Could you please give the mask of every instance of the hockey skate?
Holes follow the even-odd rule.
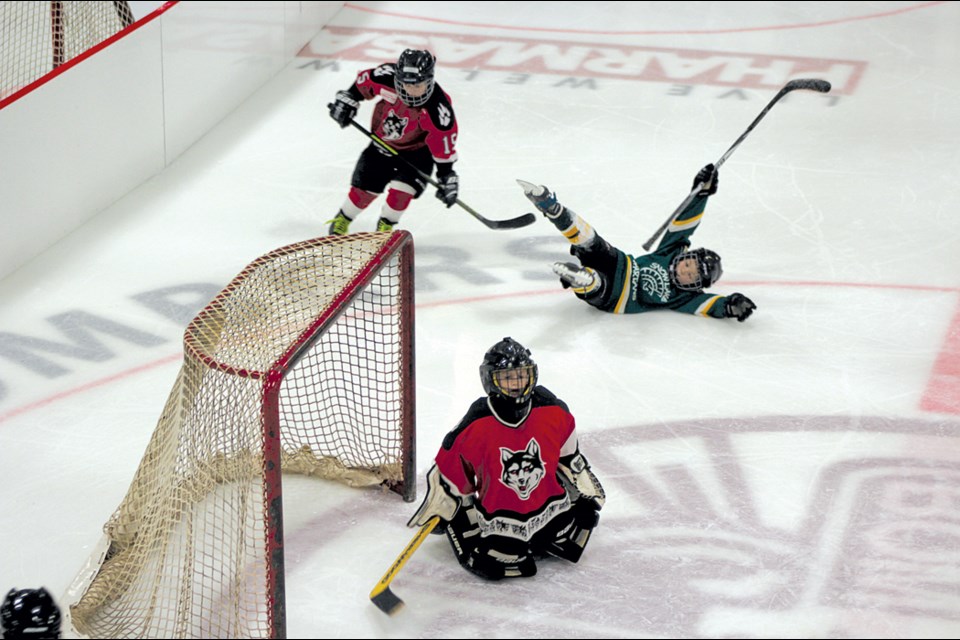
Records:
[[[393,231],[395,223],[391,222],[385,218],[381,217],[378,221],[376,229],[377,232],[389,232]]]
[[[341,236],[349,234],[349,227],[352,221],[344,215],[341,210],[332,220],[327,221],[330,225],[328,231],[328,235],[337,235]]]
[[[566,288],[571,288],[575,293],[584,294],[590,293],[598,289],[600,284],[600,280],[595,271],[590,268],[577,266],[571,263],[561,262],[556,262],[551,266],[554,273],[558,275]]]
[[[556,195],[543,185],[536,185],[532,183],[517,179],[517,183],[523,188],[525,196],[548,218],[555,218],[561,214],[563,210],[563,206],[557,202]]]

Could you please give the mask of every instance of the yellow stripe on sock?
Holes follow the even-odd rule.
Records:
[[[576,244],[577,239],[580,233],[580,228],[575,224],[570,227],[562,232],[565,237],[572,243]]]
[[[574,223],[562,232],[565,237],[573,244],[586,244],[592,241],[594,234],[592,227],[587,223],[577,216]]]

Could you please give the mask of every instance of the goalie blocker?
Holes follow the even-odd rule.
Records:
[[[427,495],[407,526],[420,527],[436,516],[441,524],[434,532],[445,533],[461,566],[475,574],[490,580],[536,575],[536,560],[549,555],[578,563],[599,518],[598,514],[605,501],[604,490],[578,447],[574,418],[565,403],[537,383],[539,371],[528,350],[509,337],[489,348],[479,369],[486,396],[475,401],[457,427],[447,435],[427,476]]]

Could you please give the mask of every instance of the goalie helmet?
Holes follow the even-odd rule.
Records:
[[[486,351],[480,369],[480,374],[483,387],[487,395],[501,398],[516,404],[524,404],[530,399],[538,379],[538,368],[531,356],[530,351],[510,337],[506,337]]]
[[[418,107],[424,105],[429,99],[432,94],[434,87],[435,58],[432,53],[426,50],[407,49],[400,56],[397,63],[394,81],[395,88],[402,102],[406,105],[412,107]]]
[[[10,589],[0,608],[0,627],[4,639],[9,640],[25,638],[40,639],[52,639],[60,637],[61,614],[59,608],[47,590],[42,587],[38,589]]]
[[[711,286],[719,280],[723,273],[720,255],[710,250],[700,248],[695,250],[679,253],[671,260],[669,274],[671,282],[676,288],[687,291],[698,291]],[[697,261],[696,275],[693,282],[682,284],[678,281],[677,269],[679,264],[692,257]]]

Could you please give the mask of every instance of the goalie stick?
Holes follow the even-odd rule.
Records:
[[[536,218],[531,212],[518,217],[504,220],[489,220],[457,198],[456,203],[490,229],[513,229],[527,226],[535,222]],[[350,124],[360,131],[376,144],[414,170],[427,182],[438,189],[441,187],[439,183],[401,156],[398,152],[377,136],[351,118]]]
[[[780,90],[742,134],[714,165],[717,170],[721,167],[733,152],[737,148],[777,102],[788,93],[795,90],[810,90],[822,93],[830,92],[831,85],[828,81],[820,79],[796,79],[790,81]],[[649,251],[655,242],[675,219],[690,203],[693,199],[703,188],[705,184],[701,183],[696,185],[687,197],[649,239],[643,246],[644,250]]]
[[[424,524],[419,530],[370,593],[370,599],[375,606],[388,615],[394,615],[405,603],[391,591],[390,586],[392,581],[424,540],[439,523],[439,517],[434,517]]]

